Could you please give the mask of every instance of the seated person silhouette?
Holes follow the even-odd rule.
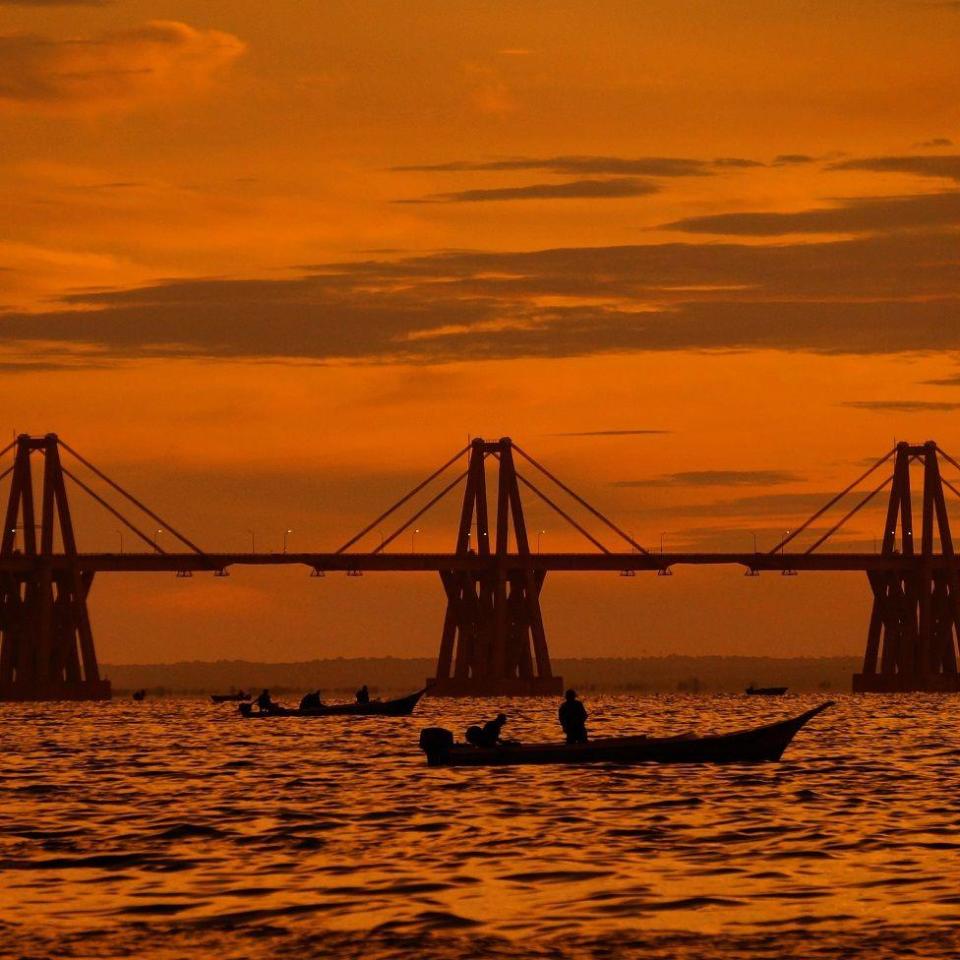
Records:
[[[501,743],[502,730],[507,721],[507,716],[500,712],[495,719],[487,721],[482,727],[475,725],[468,728],[465,735],[465,739],[474,746],[488,748],[494,747]]]
[[[356,703],[363,705],[368,704],[370,700],[369,692],[366,683],[356,692]]]
[[[568,744],[586,743],[588,739],[586,727],[587,711],[574,690],[566,690],[565,699],[559,709],[559,720]]]
[[[319,690],[307,693],[301,700],[299,706],[300,712],[308,712],[322,708],[323,704],[321,698]]]
[[[271,698],[268,690],[264,689],[256,699],[256,703],[260,711],[264,713],[273,713],[281,709],[279,704],[275,703]]]

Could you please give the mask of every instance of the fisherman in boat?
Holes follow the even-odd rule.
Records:
[[[506,714],[500,713],[495,719],[487,721],[483,726],[473,725],[466,731],[465,738],[468,742],[478,747],[489,748],[495,747],[502,742],[502,731],[507,722]]]
[[[321,709],[323,706],[319,690],[307,693],[301,700],[299,707],[300,711],[305,713]]]
[[[272,700],[268,689],[263,689],[257,698],[256,703],[260,711],[264,713],[274,713],[279,709],[279,705]]]
[[[583,704],[578,698],[575,690],[569,688],[565,695],[565,700],[559,708],[559,721],[566,736],[567,744],[586,743],[588,739],[586,727],[587,712]]]
[[[357,704],[362,705],[370,704],[370,697],[367,685],[365,683],[356,693],[356,700]]]

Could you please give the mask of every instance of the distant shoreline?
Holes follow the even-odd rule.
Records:
[[[817,657],[703,656],[672,655],[659,657],[599,658],[558,658],[553,661],[554,672],[584,692],[741,692],[748,684],[787,686],[793,691],[849,691],[851,675],[862,667],[860,656]],[[364,657],[282,662],[261,662],[241,660],[185,661],[167,664],[104,664],[100,673],[111,681],[117,694],[140,688],[159,694],[204,694],[242,688],[267,687],[279,694],[315,689],[334,693],[352,692],[363,682],[375,692],[401,692],[420,688],[435,669],[434,658]]]

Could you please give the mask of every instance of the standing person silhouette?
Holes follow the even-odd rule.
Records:
[[[365,683],[356,693],[356,700],[357,704],[364,705],[368,704],[370,702],[370,698],[368,688]]]
[[[586,743],[588,739],[586,726],[587,712],[583,704],[578,698],[575,690],[571,689],[566,691],[565,698],[559,709],[559,721],[566,736],[567,744]]]

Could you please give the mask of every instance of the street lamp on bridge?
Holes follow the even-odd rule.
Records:
[[[293,533],[293,529],[285,529],[283,535],[283,546],[282,551],[285,555],[287,552],[288,540],[288,536]]]

